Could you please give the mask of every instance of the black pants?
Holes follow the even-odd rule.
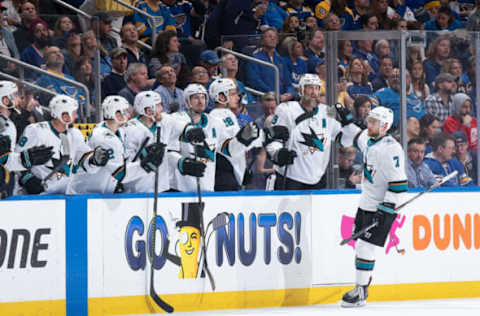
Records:
[[[217,160],[216,164],[215,179],[214,191],[237,191],[241,188],[235,177],[232,165],[230,163],[226,158],[219,154],[216,154],[216,158]]]
[[[385,212],[379,224],[371,229],[367,232],[359,237],[359,238],[372,244],[376,245],[380,247],[384,247],[386,241],[390,231],[390,229],[397,215],[397,213],[390,214]],[[355,225],[354,234],[373,223],[375,219],[374,218],[375,212],[370,211],[366,211],[360,208],[358,208],[355,220]]]
[[[326,179],[325,174],[318,183],[314,184],[307,184],[291,179],[287,177],[285,183],[285,188],[284,185],[284,177],[277,172],[276,173],[276,178],[274,188],[274,190],[315,190],[322,189],[326,188]]]

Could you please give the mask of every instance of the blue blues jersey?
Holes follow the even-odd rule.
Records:
[[[175,22],[171,14],[169,8],[161,4],[155,8],[151,7],[146,1],[139,1],[135,3],[136,7],[141,10],[152,16],[154,21],[155,31],[156,33],[163,30],[171,30],[176,31]],[[150,37],[152,34],[152,30],[149,22],[147,18],[143,15],[139,14],[135,12],[133,16],[133,22],[135,25],[140,38],[143,39]]]
[[[473,185],[472,179],[466,174],[465,169],[461,162],[454,158],[447,161],[443,164],[437,159],[433,158],[433,154],[430,154],[425,157],[424,161],[430,169],[435,176],[439,179],[446,176],[454,171],[458,171],[457,176],[452,178],[444,183],[442,187],[469,186]]]

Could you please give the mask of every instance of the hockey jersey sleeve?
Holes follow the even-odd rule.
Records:
[[[85,141],[83,136],[79,130],[75,128],[72,128],[67,131],[72,134],[70,139],[71,143],[70,145],[73,150],[72,155],[73,160],[76,165],[82,170],[88,173],[96,173],[99,169],[99,167],[89,163],[89,158],[93,155],[93,150],[89,147]]]
[[[291,121],[288,110],[288,103],[283,103],[276,108],[274,116],[272,120],[272,126],[284,126],[288,128],[291,135],[291,130],[295,125]],[[266,150],[269,155],[273,157],[277,151],[283,147],[283,144],[279,141],[273,141],[266,145]]]
[[[341,128],[339,133],[337,134],[336,139],[337,143],[344,147],[349,147],[353,146],[358,150],[362,152],[366,150],[369,138],[367,129],[361,130],[358,126],[353,123],[351,123]]]
[[[408,181],[406,173],[405,155],[401,147],[398,143],[394,143],[387,147],[384,153],[384,158],[381,162],[379,172],[382,172],[388,185],[383,202],[392,203],[398,206],[403,198],[403,193],[406,193],[408,189]]]

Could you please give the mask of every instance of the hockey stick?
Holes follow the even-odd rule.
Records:
[[[63,167],[70,159],[71,152],[70,147],[69,141],[67,135],[63,133],[60,133],[59,135],[61,142],[60,154],[61,158],[57,165],[53,167],[53,168],[50,172],[42,181],[42,185],[46,188],[47,186],[46,182],[61,169],[63,168]]]
[[[404,207],[421,196],[441,186],[441,185],[457,175],[458,171],[453,171],[453,172],[444,177],[438,182],[434,184],[425,190],[419,193],[408,200],[397,207],[396,207],[394,211],[397,212]],[[352,240],[356,239],[374,227],[378,225],[378,221],[374,221],[374,222],[367,226],[362,229],[348,238],[341,241],[340,245],[344,245],[351,241]]]
[[[201,254],[200,258],[201,260],[200,267],[204,268],[206,272],[210,282],[213,291],[215,291],[216,285],[215,287],[215,282],[206,262],[206,257],[205,234],[204,221],[203,216],[204,206],[202,202],[201,190],[200,183],[200,178],[196,176],[196,182],[198,198],[198,202],[200,215],[200,223],[201,245]],[[201,269],[197,269],[197,278],[201,273]],[[198,156],[195,150],[195,160],[197,160]]]
[[[168,313],[172,313],[174,310],[174,308],[159,297],[154,288],[154,261],[155,255],[156,233],[157,228],[156,223],[157,216],[158,196],[158,186],[159,166],[155,170],[154,194],[154,198],[153,213],[154,214],[153,221],[152,244],[152,260],[151,264],[150,285],[150,296],[157,305],[161,308]],[[160,127],[157,127],[156,134],[156,144],[159,145],[160,143],[160,134],[161,132]],[[146,144],[149,138],[147,137],[144,143]]]
[[[142,143],[138,151],[132,160],[132,162],[135,162],[139,157],[141,153],[147,144],[150,139],[150,137],[146,137]]]

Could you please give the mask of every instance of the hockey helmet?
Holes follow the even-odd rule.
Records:
[[[208,103],[208,94],[205,88],[200,84],[192,83],[194,84],[189,84],[184,90],[184,99],[185,103],[189,109],[191,106],[190,99],[192,95],[199,94],[204,94],[206,99],[206,103]]]
[[[69,114],[71,119],[73,119],[73,114],[78,108],[78,101],[73,98],[67,95],[56,95],[50,100],[49,105],[51,112],[52,118],[60,120],[64,124],[69,124],[74,122],[68,122],[63,121],[62,114],[66,113]]]
[[[140,115],[149,117],[154,119],[156,110],[156,105],[162,103],[162,98],[157,92],[149,90],[151,91],[144,91],[137,94],[134,100],[134,105],[136,112]],[[148,115],[146,112],[146,108],[150,108],[152,112],[152,115]]]
[[[368,115],[369,118],[373,118],[379,121],[380,123],[380,130],[384,132],[385,133],[390,129],[393,123],[394,115],[392,110],[388,108],[382,106],[378,106],[371,110],[371,111]]]
[[[209,95],[211,99],[215,102],[223,104],[229,103],[228,102],[229,91],[232,89],[237,89],[236,85],[233,80],[226,78],[220,78],[212,82],[209,88]],[[221,102],[220,98],[220,94],[221,94],[223,93],[226,98],[226,100]]]
[[[299,81],[299,95],[302,96],[304,95],[304,87],[308,85],[316,85],[320,87],[321,87],[321,81],[318,75],[314,74],[309,74],[307,73],[302,76]]]
[[[124,116],[127,114],[127,111],[130,106],[129,102],[123,97],[118,95],[112,95],[106,97],[102,103],[102,107],[104,119],[109,120],[114,120],[121,124],[125,123],[125,117],[123,121],[118,121],[116,117],[116,113],[119,112]]]
[[[18,92],[18,90],[17,86],[14,82],[10,81],[7,81],[3,80],[5,81],[0,81],[0,105],[6,108],[10,109],[14,107],[15,105],[15,96]],[[8,106],[3,103],[3,98],[6,97],[10,100],[10,105]]]

